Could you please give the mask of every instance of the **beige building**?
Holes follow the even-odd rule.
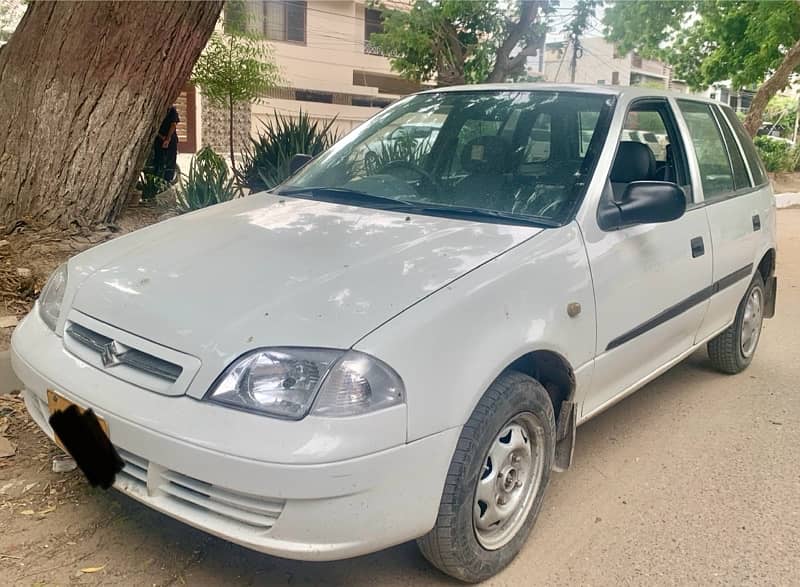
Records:
[[[274,59],[280,69],[283,83],[249,106],[240,108],[236,115],[237,133],[239,140],[257,132],[262,121],[272,116],[274,112],[291,116],[302,110],[316,120],[329,120],[336,117],[335,127],[340,135],[345,134],[400,97],[417,90],[420,86],[405,80],[391,71],[388,59],[369,43],[370,34],[381,30],[380,11],[370,8],[367,0],[346,1],[302,0],[251,0],[246,3],[251,30],[270,43]],[[227,114],[203,106],[201,94],[192,88],[188,88],[179,99],[178,106],[183,121],[179,128],[182,152],[194,152],[202,143],[222,148],[227,142]],[[387,3],[403,7],[403,1]]]
[[[645,59],[635,53],[620,54],[612,44],[600,37],[588,37],[581,39],[582,47],[575,70],[575,83],[598,85],[638,85],[668,89],[683,92],[687,91],[686,83],[673,79],[671,67],[657,60]],[[571,74],[570,70],[571,48],[563,43],[547,43],[544,62],[544,76],[548,82],[570,82]]]

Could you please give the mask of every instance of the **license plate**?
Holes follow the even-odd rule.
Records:
[[[47,390],[48,407],[51,414],[49,421],[54,431],[56,444],[66,451],[74,458],[77,465],[93,486],[100,486],[107,489],[113,484],[116,473],[122,470],[124,464],[110,440],[108,424],[90,409],[85,409],[64,398],[52,390]]]

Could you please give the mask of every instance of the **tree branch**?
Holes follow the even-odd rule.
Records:
[[[759,88],[753,99],[744,122],[745,127],[750,136],[755,136],[762,122],[764,110],[771,98],[788,84],[789,78],[794,71],[800,67],[800,39],[786,53],[783,60],[775,71]]]
[[[535,54],[542,36],[537,36],[536,41],[527,43],[520,53],[511,59],[510,53],[514,50],[529,30],[544,7],[546,0],[521,0],[519,19],[511,28],[506,38],[497,50],[493,69],[486,80],[490,82],[500,82],[504,80],[508,73],[523,62],[525,58]]]

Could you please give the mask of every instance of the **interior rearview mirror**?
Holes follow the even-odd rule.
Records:
[[[298,171],[312,159],[312,156],[307,154],[298,153],[298,154],[293,155],[289,162],[289,171],[291,175],[295,174]]]

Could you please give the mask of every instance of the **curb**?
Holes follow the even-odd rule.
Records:
[[[10,351],[0,351],[0,395],[9,393],[12,391],[21,390],[23,385],[21,381],[16,376],[11,367],[10,355]]]
[[[778,209],[782,209],[800,206],[800,193],[793,193],[783,193],[775,195],[776,206]]]

